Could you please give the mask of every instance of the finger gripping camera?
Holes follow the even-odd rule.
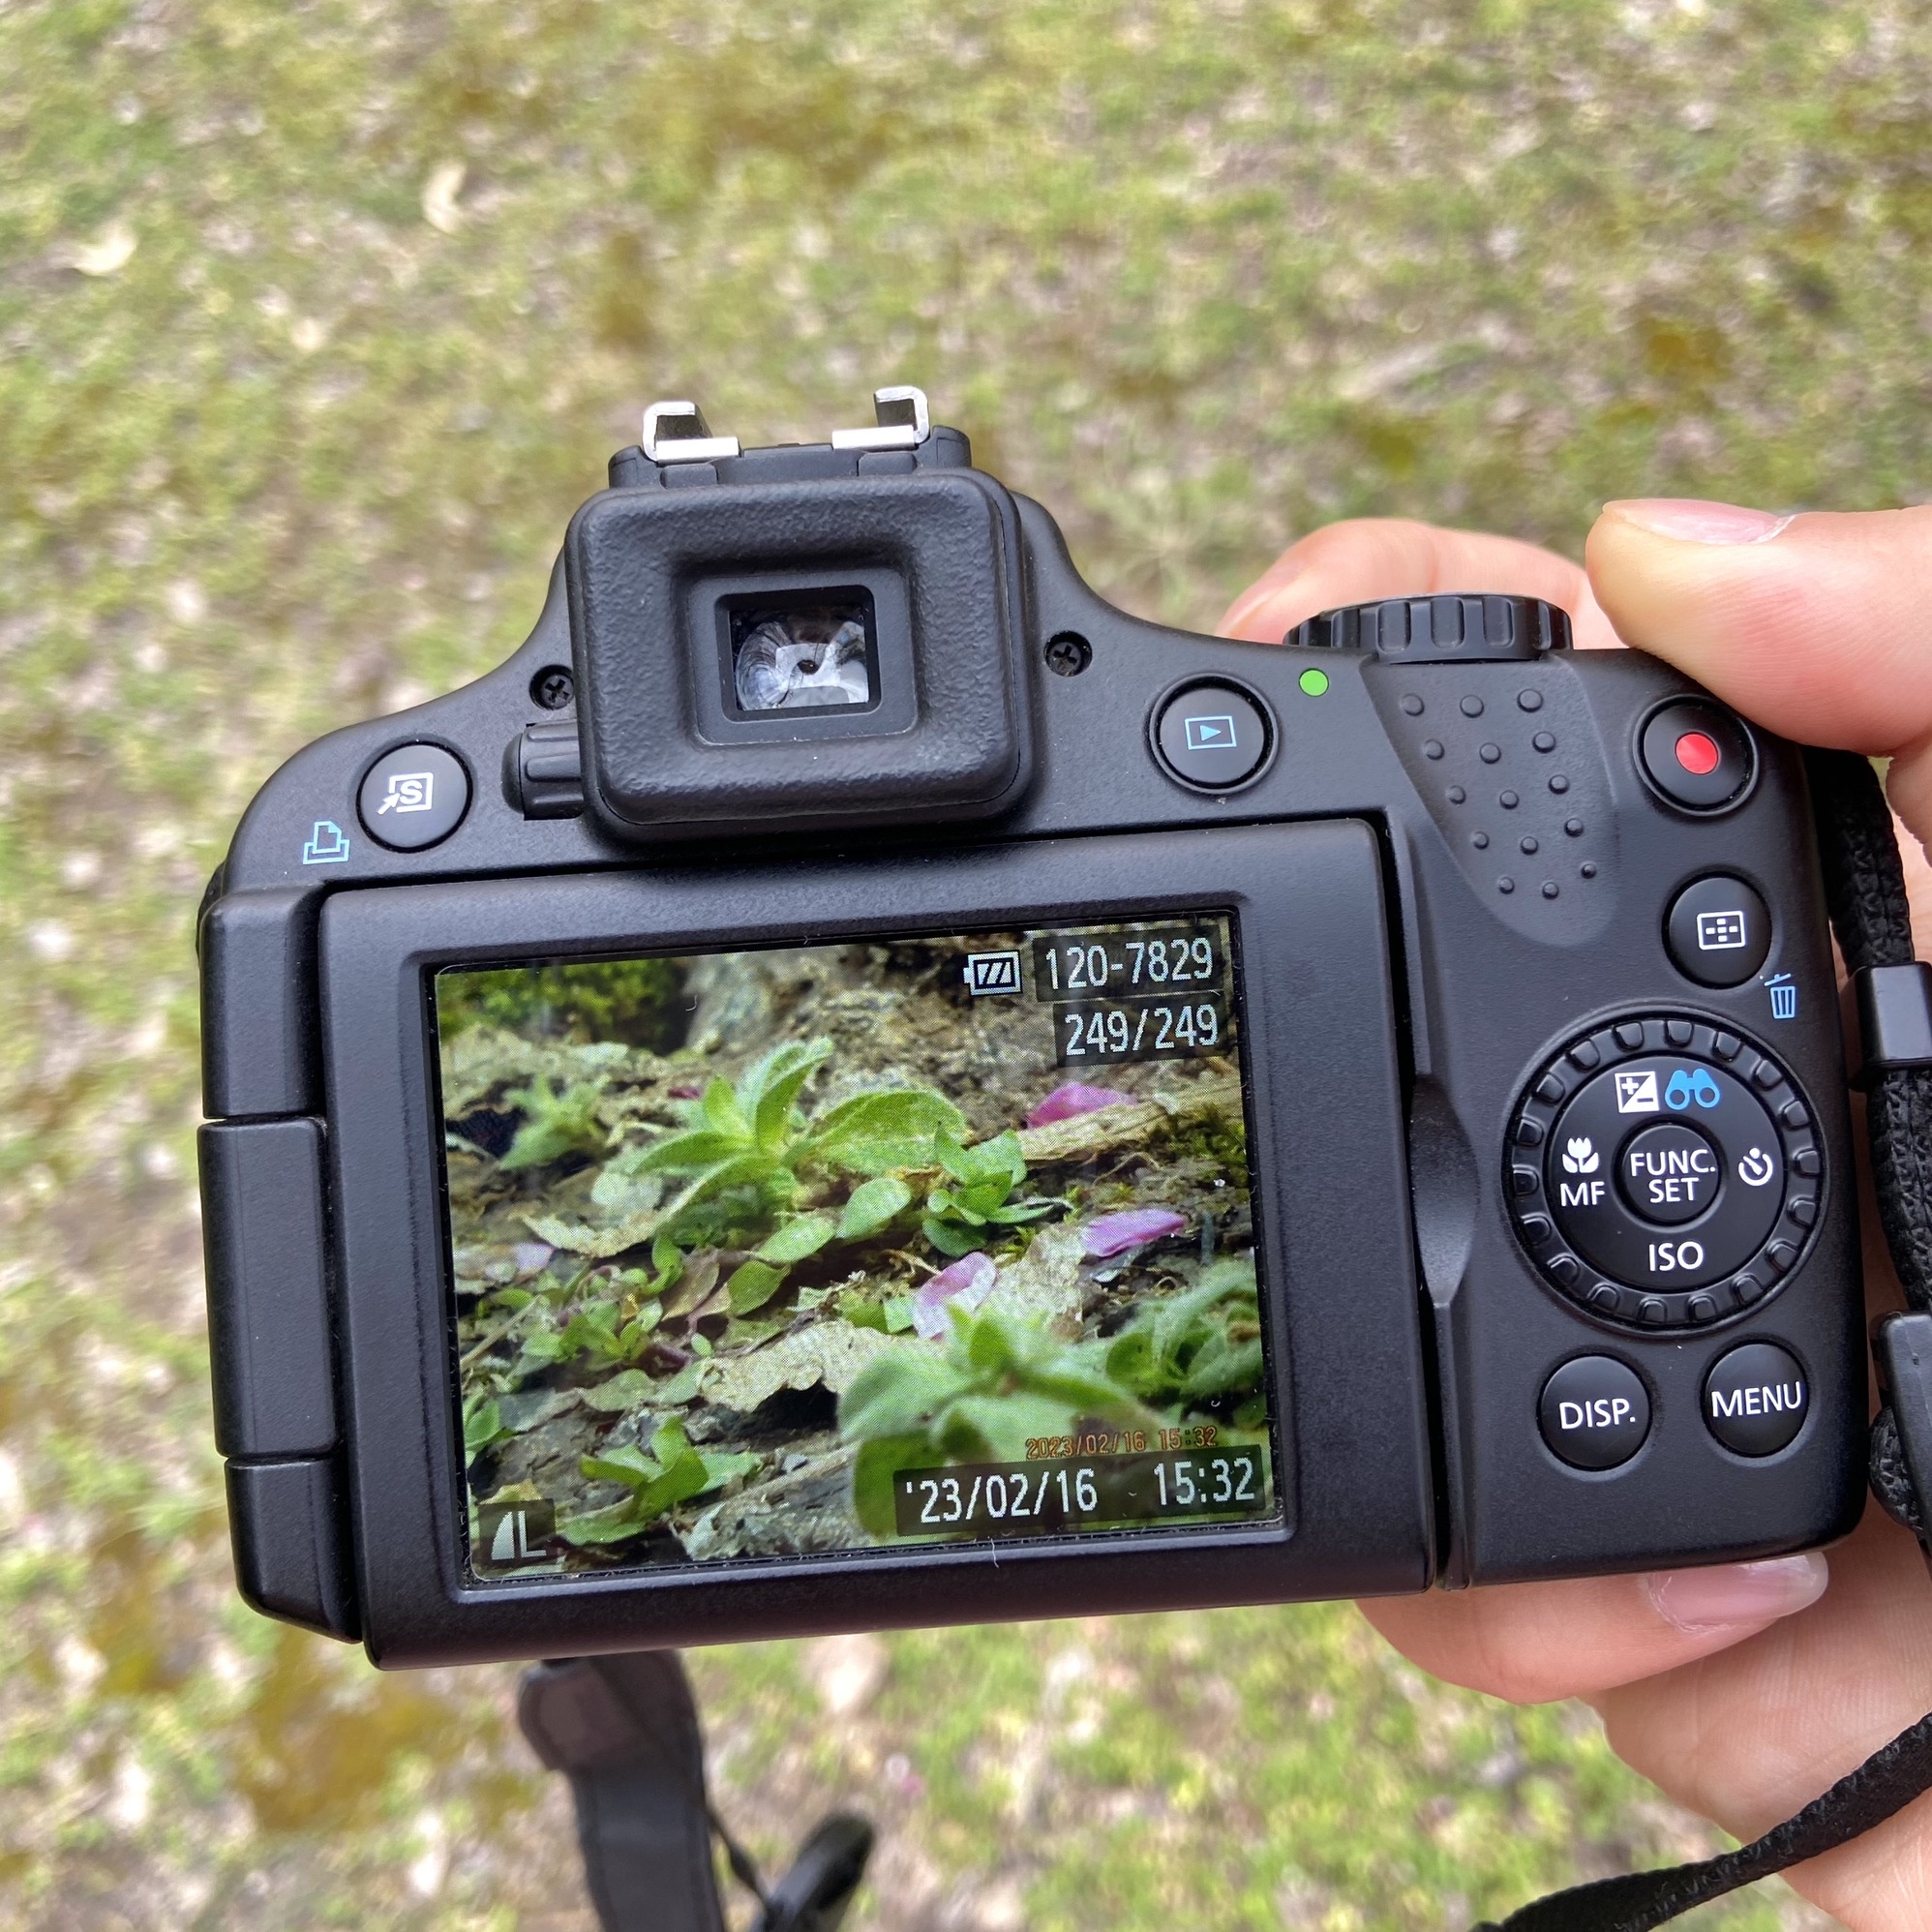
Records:
[[[1047,514],[971,465],[968,446],[906,389],[878,392],[876,424],[819,444],[742,451],[687,403],[659,404],[570,526],[546,607],[527,644],[475,684],[301,750],[250,805],[200,917],[207,1124],[200,1143],[218,1423],[242,1591],[261,1611],[363,1643],[385,1665],[581,1653],[843,1629],[1387,1592],[1755,1557],[1829,1540],[1858,1513],[1864,1415],[1856,1219],[1833,972],[1799,757],[1637,651],[1575,652],[1560,610],[1477,589],[1326,612],[1273,647],[1177,634],[1120,614],[1082,585]]]

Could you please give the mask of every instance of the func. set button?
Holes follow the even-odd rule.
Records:
[[[1600,1472],[1619,1465],[1636,1454],[1647,1435],[1651,1418],[1649,1398],[1642,1379],[1624,1364],[1608,1356],[1578,1357],[1557,1369],[1545,1385],[1539,1404],[1539,1424],[1545,1442],[1555,1455],[1573,1467]]]
[[[1618,1185],[1629,1207],[1645,1221],[1661,1225],[1675,1225],[1695,1219],[1713,1203],[1722,1185],[1723,1171],[1721,1159],[1706,1135],[1677,1123],[1663,1123],[1641,1130],[1625,1145],[1617,1165]]]

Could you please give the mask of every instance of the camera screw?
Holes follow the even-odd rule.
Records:
[[[531,700],[546,710],[558,710],[570,705],[574,696],[574,684],[570,671],[557,666],[540,669],[532,678],[529,688]]]
[[[1079,675],[1091,664],[1093,653],[1091,646],[1086,639],[1073,632],[1063,632],[1050,639],[1043,649],[1047,667],[1059,676],[1068,677]]]

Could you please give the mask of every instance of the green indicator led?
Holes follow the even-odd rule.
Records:
[[[1318,668],[1311,667],[1300,674],[1299,684],[1302,691],[1313,697],[1317,697],[1326,693],[1330,682],[1328,674]]]

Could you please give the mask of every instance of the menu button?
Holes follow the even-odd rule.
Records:
[[[1808,1411],[1810,1387],[1801,1366],[1787,1349],[1770,1343],[1750,1343],[1732,1349],[1718,1361],[1706,1379],[1704,1395],[1704,1417],[1714,1438],[1736,1454],[1753,1457],[1769,1456],[1787,1447],[1798,1434]]]

